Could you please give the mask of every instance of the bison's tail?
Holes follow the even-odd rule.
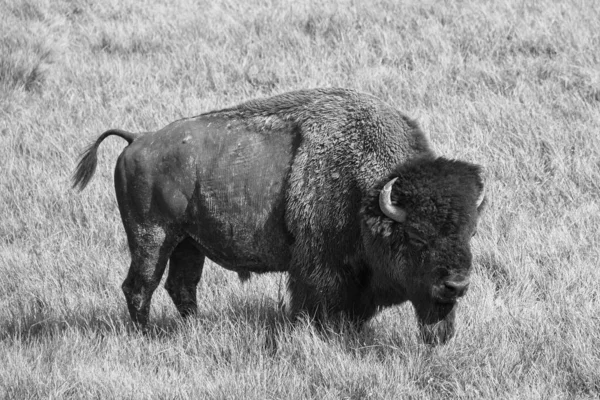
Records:
[[[130,145],[138,135],[136,134],[121,130],[113,129],[105,132],[83,152],[72,178],[72,187],[80,190],[81,192],[87,186],[96,170],[97,162],[97,150],[101,142],[108,136],[115,135],[125,139]]]

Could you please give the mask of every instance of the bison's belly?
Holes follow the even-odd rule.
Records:
[[[225,200],[215,203],[213,198],[201,202],[194,216],[187,220],[193,222],[186,227],[186,231],[193,237],[207,257],[224,267],[236,271],[241,271],[245,270],[253,272],[283,271],[287,270],[290,258],[291,237],[287,231],[284,221],[284,206],[283,199],[274,202],[269,210],[257,208],[247,204],[243,206],[238,206]]]
[[[209,258],[227,268],[236,270],[245,269],[257,272],[286,270],[289,262],[290,244],[291,240],[285,225],[285,188],[291,162],[290,136],[281,136],[268,139],[255,134],[245,134],[234,138],[219,137],[219,151],[209,154],[204,152],[204,157],[198,158],[197,171],[197,187],[193,202],[195,207],[188,221],[194,221],[193,234]]]

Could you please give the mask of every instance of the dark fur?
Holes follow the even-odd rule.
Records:
[[[452,335],[455,298],[443,287],[444,280],[468,278],[471,263],[469,245],[479,212],[475,205],[483,187],[478,166],[436,157],[416,123],[372,96],[342,89],[318,89],[293,92],[178,121],[159,131],[135,138],[121,131],[107,131],[85,153],[74,175],[74,185],[83,190],[93,175],[98,144],[110,134],[117,134],[132,143],[120,155],[115,172],[116,194],[133,258],[129,274],[123,285],[132,319],[145,326],[151,297],[170,256],[171,265],[166,287],[183,316],[196,310],[196,286],[200,278],[204,255],[247,278],[250,272],[289,271],[290,311],[292,317],[304,313],[320,321],[341,312],[359,324],[371,317],[379,308],[408,301],[413,302],[427,342],[445,341]],[[378,206],[379,190],[393,177],[399,177],[392,191],[392,201],[408,211],[407,220],[401,224],[384,216]]]

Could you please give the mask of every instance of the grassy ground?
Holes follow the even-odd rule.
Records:
[[[0,317],[0,396],[10,399],[39,398],[389,399],[394,398],[591,398],[600,396],[600,4],[595,0],[550,1],[516,0],[469,2],[378,1],[372,2],[224,1],[0,0]],[[431,349],[417,341],[415,317],[410,305],[389,309],[377,316],[362,332],[322,338],[309,326],[285,327],[277,305],[284,278],[279,275],[261,276],[242,286],[235,275],[211,264],[206,267],[200,287],[200,316],[182,323],[163,288],[156,291],[152,311],[152,335],[145,337],[131,331],[121,287],[130,260],[113,192],[112,169],[124,142],[113,138],[101,147],[99,172],[85,193],[70,191],[69,178],[81,149],[111,126],[134,131],[156,130],[170,121],[251,98],[316,86],[343,86],[373,93],[418,119],[439,153],[482,164],[486,169],[489,205],[473,244],[475,255],[473,285],[459,310],[457,335],[448,345]]]

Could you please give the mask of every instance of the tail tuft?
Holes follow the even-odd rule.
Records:
[[[94,175],[97,165],[97,151],[99,143],[95,142],[89,146],[82,154],[72,178],[72,187],[80,191],[84,190]]]
[[[92,144],[83,152],[72,178],[72,187],[81,191],[87,186],[94,174],[97,166],[97,151],[100,144],[106,137],[113,135],[119,136],[124,139],[130,144],[135,140],[138,135],[136,134],[121,130],[113,129],[105,132]]]

